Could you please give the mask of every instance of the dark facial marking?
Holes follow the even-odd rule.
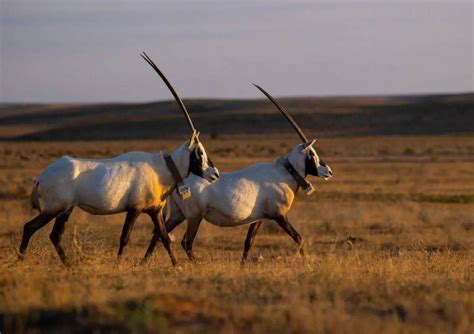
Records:
[[[192,173],[198,176],[203,177],[203,169],[202,152],[199,148],[195,149],[191,152],[189,168],[189,173]]]
[[[305,160],[305,173],[310,175],[317,176],[318,176],[318,172],[316,164],[314,157],[315,156],[311,154],[307,154]]]

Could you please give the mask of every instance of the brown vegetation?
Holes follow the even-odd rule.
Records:
[[[203,223],[195,244],[196,264],[189,264],[177,241],[174,245],[179,265],[172,268],[164,250],[160,248],[146,268],[138,265],[151,235],[152,223],[145,217],[140,218],[120,266],[115,260],[123,216],[92,216],[75,209],[67,226],[65,247],[75,263],[71,268],[64,268],[48,239],[50,224],[33,237],[25,260],[17,263],[17,254],[23,223],[33,216],[27,200],[33,178],[51,161],[64,154],[86,157],[105,157],[131,150],[157,151],[174,147],[179,142],[162,140],[93,142],[0,142],[0,330],[5,333],[38,330],[56,332],[92,330],[105,332],[142,331],[158,332],[162,330],[209,332],[357,332],[378,333],[411,332],[468,333],[474,329],[474,158],[474,136],[399,137],[321,138],[317,146],[334,171],[334,178],[329,183],[313,179],[317,192],[308,198],[299,194],[289,217],[305,240],[306,257],[298,256],[292,240],[270,222],[260,231],[250,255],[252,259],[243,269],[239,265],[247,227],[221,228]],[[297,143],[296,136],[263,140],[259,137],[205,140],[209,153],[221,170],[230,171],[258,161],[270,161]],[[81,252],[73,246],[70,235],[75,223]],[[173,235],[180,239],[184,231],[181,226]]]

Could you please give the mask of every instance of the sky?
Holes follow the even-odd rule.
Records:
[[[0,0],[0,102],[132,102],[171,99],[170,93],[158,77],[138,55],[144,50],[152,57],[183,97],[256,98],[262,96],[250,83],[259,83],[273,94],[280,96],[377,95],[474,91],[473,71],[473,1],[416,1],[310,1],[213,1],[29,0]]]

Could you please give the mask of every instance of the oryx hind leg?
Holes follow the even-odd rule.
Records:
[[[247,259],[249,251],[252,246],[255,237],[263,221],[259,221],[254,223],[250,224],[247,234],[247,236],[244,245],[244,250],[241,262],[242,266],[243,265]]]
[[[133,227],[137,219],[141,212],[140,211],[135,209],[132,209],[127,211],[126,219],[125,220],[122,231],[120,239],[120,244],[117,256],[119,260],[123,252],[124,247],[128,244]]]
[[[299,252],[302,256],[304,253],[302,246],[302,238],[300,234],[293,227],[286,216],[279,216],[274,219],[278,224],[287,234],[291,236],[293,240],[297,243]]]
[[[171,241],[169,237],[164,224],[162,212],[162,208],[158,209],[160,210],[147,211],[153,222],[154,226],[153,236],[150,242],[149,246],[143,259],[142,264],[146,263],[152,254],[156,246],[157,242],[161,239],[162,242],[170,257],[172,264],[176,266],[176,260],[171,248]]]
[[[69,218],[72,212],[73,208],[71,208],[64,212],[58,215],[55,221],[55,223],[49,237],[55,248],[62,262],[67,266],[67,259],[63,248],[61,244],[61,240],[65,229],[65,225]]]
[[[187,255],[189,260],[193,262],[195,261],[195,259],[192,248],[194,240],[198,231],[200,224],[202,220],[202,217],[194,217],[196,218],[192,218],[188,219],[187,229],[183,237],[181,244],[185,251]]]
[[[23,230],[22,240],[19,251],[19,258],[22,259],[27,248],[30,240],[34,233],[38,230],[43,227],[51,221],[56,215],[47,213],[41,213],[36,217],[25,224]]]

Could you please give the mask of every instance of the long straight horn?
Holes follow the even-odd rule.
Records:
[[[307,138],[301,129],[296,122],[288,112],[284,110],[282,106],[267,92],[261,87],[258,85],[254,83],[253,85],[257,88],[275,105],[286,118],[294,128],[299,135],[303,142],[308,142]]]
[[[183,112],[188,123],[191,129],[192,133],[196,133],[196,130],[189,114],[184,104],[179,96],[171,84],[166,77],[160,70],[150,57],[144,52],[140,56],[154,69],[164,82],[171,92],[179,106]]]

